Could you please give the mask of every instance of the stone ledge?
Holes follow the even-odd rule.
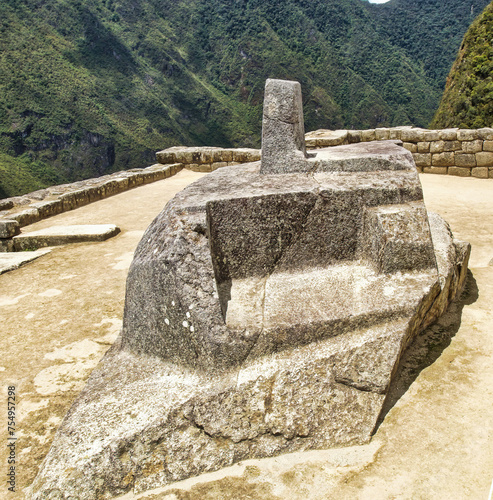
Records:
[[[164,179],[174,175],[184,167],[180,163],[171,165],[155,164],[143,169],[134,169],[127,171],[122,171],[96,178],[89,179],[68,184],[54,186],[16,197],[0,200],[0,205],[4,210],[3,217],[0,217],[0,252],[9,252],[17,250],[11,238],[19,232],[19,228],[24,227],[44,219],[120,193],[141,185]],[[15,234],[11,232],[15,226]]]
[[[14,247],[16,251],[32,250],[44,247],[52,247],[72,243],[89,242],[104,241],[120,233],[120,229],[116,226],[112,224],[100,224],[96,225],[83,225],[55,226],[48,228],[18,235],[13,238]]]

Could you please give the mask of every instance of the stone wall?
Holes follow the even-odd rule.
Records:
[[[204,172],[211,172],[221,167],[257,161],[259,161],[261,156],[261,151],[256,149],[240,148],[197,147],[188,147],[176,146],[156,153],[157,161],[162,164],[169,164],[180,163],[186,168],[193,171]]]
[[[167,165],[158,164],[145,168],[118,172],[100,177],[63,185],[53,186],[20,196],[0,200],[0,251],[14,251],[12,237],[20,232],[20,228],[57,214],[71,210],[125,191],[137,186],[157,181],[172,176],[184,167],[180,164],[173,164]]]
[[[471,129],[453,129],[431,130],[409,127],[395,127],[364,130],[319,130],[305,134],[306,149],[313,149],[364,142],[383,140],[401,140],[404,147],[412,153],[419,172],[482,178],[493,178],[493,128]],[[203,172],[210,172],[224,166],[256,161],[260,160],[261,151],[254,149],[228,149],[209,147],[183,147],[177,146],[158,152],[157,157],[158,162],[163,164],[178,163],[191,170]]]
[[[493,178],[493,128],[471,129],[453,129],[431,130],[408,127],[398,127],[396,128],[381,128],[366,130],[319,130],[306,134],[306,146],[312,148],[318,148],[362,142],[393,139],[403,141],[403,146],[412,153],[419,172],[482,178]]]
[[[158,163],[146,168],[119,172],[101,177],[47,188],[24,195],[0,200],[0,251],[8,251],[12,249],[11,237],[18,233],[20,228],[46,218],[122,192],[137,186],[169,177],[183,168],[201,172],[211,172],[221,167],[259,161],[261,157],[261,150],[244,148],[190,147],[176,146],[156,153]],[[485,178],[493,178],[493,128],[431,130],[409,127],[397,127],[362,130],[319,130],[305,134],[306,147],[312,149],[379,140],[401,140],[404,147],[412,153],[419,172]]]

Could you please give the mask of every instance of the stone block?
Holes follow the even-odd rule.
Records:
[[[427,142],[436,141],[440,140],[440,136],[439,131],[435,130],[425,130],[423,133],[423,138],[422,140]]]
[[[361,236],[363,244],[363,255],[369,258],[379,273],[391,273],[397,271],[427,269],[432,268],[436,265],[434,251],[426,212],[423,206],[403,205],[396,204],[391,206],[371,208],[366,208]]]
[[[9,238],[10,239],[0,239],[0,252],[13,252],[15,251],[13,239]],[[0,274],[2,274],[2,267],[0,263]]]
[[[63,204],[62,200],[58,199],[57,200],[45,201],[31,204],[31,207],[37,209],[39,213],[40,218],[43,219],[55,215],[59,214],[63,212]]]
[[[457,139],[460,141],[471,141],[475,140],[480,139],[480,133],[475,129],[459,129],[457,133]]]
[[[448,175],[460,176],[463,177],[469,177],[471,174],[471,168],[463,167],[453,166],[448,168]]]
[[[453,152],[442,152],[444,153],[433,154],[432,157],[432,165],[435,166],[442,167],[446,167],[455,165],[455,156]]]
[[[444,152],[444,141],[442,140],[438,140],[440,141],[436,141],[430,142],[430,152],[433,153],[440,153]]]
[[[9,215],[9,218],[18,222],[20,227],[23,227],[41,220],[41,217],[37,209],[33,208],[29,208],[11,215]]]
[[[181,163],[176,163],[172,165],[171,166],[171,170],[170,168],[171,176],[172,176],[179,172],[179,171],[183,169],[183,164]]]
[[[199,166],[198,164],[196,171],[201,172],[211,172],[212,170],[212,165],[210,164],[200,164]]]
[[[430,142],[426,141],[427,142],[418,142],[417,147],[417,152],[420,153],[429,153],[430,151]]]
[[[417,153],[418,148],[416,143],[407,142],[403,142],[403,147],[412,153]]]
[[[458,139],[458,130],[460,130],[456,128],[453,128],[449,129],[443,129],[438,131],[439,136],[440,140],[454,141]]]
[[[261,158],[261,150],[244,148],[238,149],[233,150],[232,161],[243,163],[259,161]]]
[[[361,142],[361,131],[359,130],[348,130],[348,134],[347,139],[349,144],[352,144]]]
[[[367,130],[362,130],[361,133],[361,142],[366,142],[375,141],[376,139],[376,133],[374,129],[369,129]]]
[[[493,141],[493,128],[489,128],[485,127],[486,128],[481,128],[477,130],[480,139],[481,139],[489,141]]]
[[[488,167],[493,166],[493,152],[479,152],[475,154],[476,158],[476,163],[478,167]]]
[[[417,143],[421,141],[423,141],[424,136],[424,132],[423,129],[417,128],[411,128],[409,129],[404,129],[402,130],[400,139],[405,143],[408,142]]]
[[[431,166],[432,162],[432,158],[430,153],[414,153],[413,156],[416,166],[421,167],[427,167]]]
[[[12,208],[13,208],[14,204],[12,200],[8,199],[3,199],[5,200],[0,200],[0,211],[8,210]]]
[[[280,173],[288,169],[293,172],[306,170],[306,152],[304,134],[304,125],[301,86],[298,82],[272,79],[267,79],[265,87],[262,132],[262,147],[261,170],[263,174],[275,174]]]
[[[473,177],[480,178],[488,178],[488,167],[475,167],[477,168],[472,168],[471,172],[471,176]]]
[[[462,141],[461,146],[461,152],[468,153],[476,153],[482,151],[483,147],[483,141],[481,140],[474,140],[470,141]]]
[[[99,241],[104,241],[118,234],[121,230],[113,224],[101,224],[99,225],[84,225],[62,226],[54,226],[41,230],[23,233],[13,237],[15,251],[21,251],[61,245],[72,243]]]
[[[156,153],[156,158],[159,163],[164,164],[168,164],[175,163],[177,162],[176,151],[177,150],[164,150]]]
[[[375,136],[376,140],[390,140],[390,130],[387,128],[376,128],[375,131]]]
[[[455,166],[458,167],[467,167],[469,168],[476,167],[476,155],[474,154],[460,153],[455,153]]]
[[[401,140],[402,130],[402,128],[391,128],[389,131],[389,139],[392,140]]]
[[[0,222],[0,239],[6,239],[10,238],[14,236],[20,232],[20,227],[19,222],[15,220],[11,220],[1,219]]]
[[[489,167],[489,178],[493,178],[493,167]]]
[[[446,175],[447,173],[448,167],[430,166],[432,167],[423,167],[423,173],[438,174],[442,175]]]
[[[483,151],[489,152],[493,152],[493,140],[484,140],[483,143]]]
[[[462,149],[462,143],[459,141],[443,141],[443,151],[447,152],[452,151],[458,151]]]

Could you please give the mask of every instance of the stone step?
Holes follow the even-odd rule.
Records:
[[[44,247],[58,246],[70,243],[104,241],[116,235],[120,232],[120,228],[113,224],[99,224],[97,225],[81,225],[55,226],[35,231],[20,234],[14,237],[14,247],[16,251],[32,250]]]

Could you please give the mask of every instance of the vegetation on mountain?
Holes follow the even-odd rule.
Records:
[[[12,195],[57,182],[71,181],[122,169],[140,167],[153,161],[156,150],[175,145],[259,146],[263,88],[266,77],[299,80],[303,87],[306,130],[318,128],[361,128],[412,124],[426,127],[438,103],[444,81],[432,62],[450,57],[442,54],[444,44],[455,52],[471,19],[471,4],[479,11],[488,0],[391,0],[388,4],[374,5],[358,0],[169,0],[1,0],[0,11],[0,196]],[[424,21],[414,4],[422,5]],[[454,55],[444,65],[450,67]]]
[[[432,123],[436,127],[453,127],[470,128],[493,127],[493,1],[475,21],[467,32],[460,48],[459,53],[448,77],[444,94],[437,112]]]

